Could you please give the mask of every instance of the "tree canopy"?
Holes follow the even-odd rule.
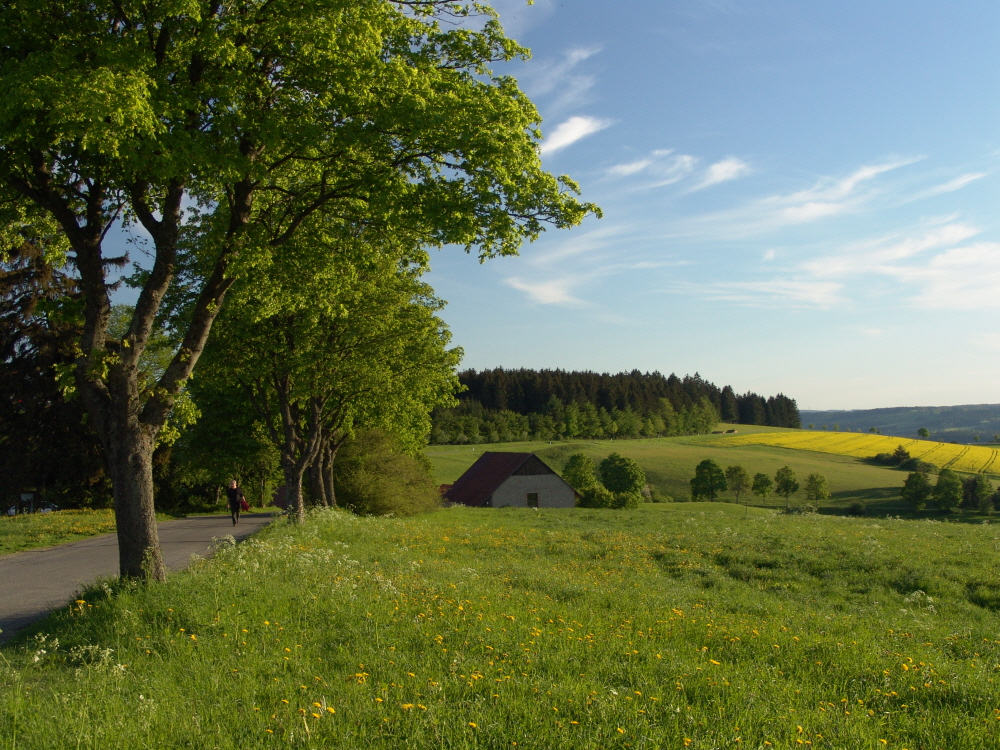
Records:
[[[727,488],[726,476],[720,466],[713,459],[705,459],[698,464],[695,470],[695,475],[690,482],[692,500],[705,499],[714,502],[719,492],[724,492]]]
[[[319,216],[355,227],[377,226],[418,238],[427,246],[454,244],[485,257],[514,253],[548,226],[569,227],[597,208],[575,199],[576,184],[541,169],[537,111],[511,78],[493,74],[489,66],[525,55],[527,51],[505,36],[493,12],[478,3],[369,0],[323,0],[310,4],[242,0],[156,4],[111,0],[82,5],[68,0],[30,0],[5,6],[0,32],[0,233],[8,245],[27,240],[70,260],[80,279],[84,322],[74,357],[76,384],[102,445],[114,489],[122,575],[164,577],[153,510],[152,455],[157,439],[204,348],[215,320],[236,278],[275,257],[280,264],[294,235]],[[110,332],[112,273],[129,259],[106,255],[103,239],[118,220],[140,225],[151,238],[151,266],[132,275],[139,295],[123,335]],[[176,352],[151,388],[140,382],[136,368],[154,333],[163,300],[171,295],[186,301],[170,319]],[[477,13],[485,21],[474,26],[460,21]]]

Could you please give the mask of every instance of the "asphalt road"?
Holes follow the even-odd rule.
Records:
[[[116,575],[119,569],[117,535],[111,533],[46,549],[25,551],[0,558],[0,642],[5,641],[18,630],[73,600],[82,587],[103,576]],[[271,513],[242,514],[240,525],[233,527],[230,516],[206,516],[160,522],[158,528],[164,561],[168,570],[179,570],[188,566],[192,553],[208,557],[213,539],[231,534],[238,540],[244,539],[269,523],[273,517]]]

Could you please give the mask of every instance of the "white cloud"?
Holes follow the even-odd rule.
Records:
[[[836,282],[820,281],[789,278],[750,282],[723,282],[692,287],[695,291],[708,298],[724,301],[758,304],[770,302],[796,306],[813,306],[828,308],[845,304],[847,300],[841,295],[843,285]]]
[[[578,66],[601,51],[600,47],[568,49],[560,59],[544,61],[532,61],[527,64],[524,74],[520,76],[523,88],[534,100],[554,94],[556,99],[546,102],[545,110],[549,112],[562,110],[585,103],[588,93],[595,83],[594,76],[577,72]]]
[[[769,249],[764,252],[762,257],[762,261],[767,262],[773,261],[776,256],[776,251],[773,249]]]
[[[619,177],[631,175],[641,171],[654,163],[656,159],[647,157],[636,161],[612,166],[607,171],[608,174]]]
[[[970,173],[960,176],[940,185],[918,194],[915,198],[918,199],[953,192],[961,189],[973,182],[987,176],[987,173]]]
[[[535,302],[543,304],[580,305],[584,303],[570,293],[570,288],[575,282],[575,278],[567,277],[537,282],[528,282],[516,277],[512,277],[505,280],[508,285],[525,293]]]
[[[646,186],[650,188],[661,187],[676,183],[682,180],[690,174],[699,162],[698,158],[690,155],[682,154],[675,157],[666,164],[661,165],[655,172],[655,177],[656,181]]]
[[[907,237],[891,236],[850,246],[839,254],[815,259],[802,264],[801,269],[812,275],[822,277],[841,277],[859,274],[884,273],[891,270],[891,263],[909,258],[933,250],[953,246],[978,234],[980,230],[964,223],[951,221],[943,225],[929,227],[917,234]]]
[[[600,131],[611,125],[611,121],[585,116],[573,116],[555,128],[552,134],[541,143],[539,151],[543,154],[552,153],[566,147],[587,136]]]
[[[881,272],[894,276],[901,281],[917,285],[921,289],[912,299],[913,303],[925,308],[962,310],[993,309],[1000,307],[1000,242],[980,242],[969,246],[952,248],[940,253],[921,265],[882,267]]]
[[[694,189],[701,189],[724,182],[742,177],[750,171],[749,165],[745,162],[735,157],[729,157],[709,166],[703,178]]]
[[[730,237],[759,233],[815,221],[824,218],[858,211],[868,206],[878,193],[875,189],[864,190],[865,186],[880,175],[919,161],[921,157],[894,160],[879,164],[864,166],[842,178],[822,177],[808,188],[790,193],[768,196],[751,202],[739,208],[704,215],[694,220],[692,229],[700,233],[719,234]],[[731,173],[735,167],[719,168],[719,175]]]

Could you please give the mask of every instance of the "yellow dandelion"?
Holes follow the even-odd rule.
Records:
[[[335,709],[331,707],[327,707],[326,710],[327,712],[331,714],[335,714]]]
[[[321,715],[317,713],[314,712],[313,711],[311,715],[315,718],[321,718]]]
[[[470,722],[469,721],[468,726],[472,728],[476,728],[477,727],[476,723],[472,722]]]
[[[624,729],[619,727],[616,731],[621,734],[625,734],[625,730]]]

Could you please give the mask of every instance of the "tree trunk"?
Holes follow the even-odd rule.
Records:
[[[322,478],[325,489],[325,493],[330,507],[338,508],[335,494],[333,468],[336,455],[339,445],[328,445],[322,454]]]
[[[322,462],[325,451],[321,450],[317,457],[310,466],[308,470],[310,481],[310,488],[313,501],[314,502],[325,507],[330,507],[326,496],[325,485],[322,476],[323,469]]]
[[[306,467],[306,461],[283,460],[283,470],[285,485],[286,510],[294,522],[301,522],[304,518],[305,510],[302,490],[303,478]]]
[[[145,437],[138,429],[109,442],[107,449],[107,462],[112,481],[119,551],[120,575],[124,577],[163,581],[166,577],[159,543],[154,501],[152,466],[152,440]]]

